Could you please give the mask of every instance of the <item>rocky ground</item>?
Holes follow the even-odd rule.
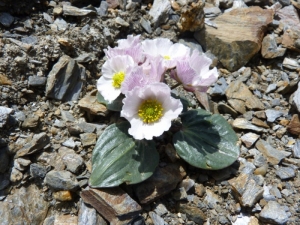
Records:
[[[300,176],[298,171],[300,164],[300,88],[298,84],[300,68],[300,22],[299,18],[300,2],[292,0],[209,0],[205,2],[186,0],[127,0],[109,0],[23,1],[0,0],[0,193],[0,224],[88,225],[105,224],[190,224],[233,224],[238,225],[271,224],[300,224]],[[100,190],[88,188],[88,181],[91,170],[91,155],[98,136],[102,133],[106,126],[118,120],[118,114],[107,111],[106,107],[96,102],[95,83],[101,75],[101,67],[104,61],[103,50],[129,34],[141,34],[142,39],[162,37],[199,49],[212,59],[220,74],[218,81],[206,94],[187,95],[194,108],[200,105],[214,113],[219,113],[227,119],[238,135],[241,152],[237,161],[229,167],[219,171],[206,171],[189,166],[179,159],[172,145],[167,144],[158,146],[161,159],[159,167],[150,179],[140,184]]]

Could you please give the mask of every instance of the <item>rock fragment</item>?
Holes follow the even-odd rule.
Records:
[[[3,13],[0,13],[0,22],[3,26],[8,27],[10,27],[13,22],[14,22],[14,17],[10,14],[5,12],[1,12]]]
[[[30,175],[35,178],[40,179],[44,179],[45,175],[46,177],[47,172],[48,172],[46,167],[36,163],[34,163],[30,165]]]
[[[284,55],[286,51],[286,48],[278,47],[276,41],[276,40],[273,34],[268,34],[270,35],[265,36],[263,40],[262,45],[261,53],[264,58],[270,59],[280,57]]]
[[[254,133],[248,132],[250,133],[247,133],[241,137],[242,142],[244,143],[247,148],[249,148],[256,142],[259,137],[260,136]]]
[[[271,10],[265,10],[256,6],[254,7],[234,9],[217,17],[214,21],[218,29],[209,26],[205,26],[205,30],[195,33],[195,37],[206,50],[211,50],[212,53],[217,56],[224,67],[230,71],[234,71],[237,70],[246,64],[260,49],[262,40],[268,24],[272,22],[274,12]]]
[[[28,81],[29,86],[34,87],[38,87],[45,86],[47,79],[46,77],[34,76],[29,76],[29,83]]]
[[[84,165],[84,161],[82,157],[80,155],[76,154],[74,150],[65,147],[61,147],[58,151],[60,156],[61,156],[63,162],[66,166],[69,171],[75,174],[79,172],[83,167]]]
[[[298,62],[296,60],[289,58],[286,57],[286,59],[285,57],[282,65],[287,68],[292,70],[296,70],[296,69],[300,68],[300,66]]]
[[[78,225],[107,225],[107,224],[103,218],[97,213],[95,209],[90,206],[86,204],[81,200],[80,205],[80,207],[78,215]]]
[[[78,220],[77,216],[76,216],[69,214],[63,215],[63,214],[61,215],[55,215],[54,224],[52,225],[78,225],[77,220]]]
[[[159,25],[167,22],[169,18],[169,13],[171,9],[171,4],[169,0],[154,0],[153,4],[149,12],[149,15],[152,16],[152,21],[151,21],[154,25],[155,28],[159,26]]]
[[[300,122],[298,114],[294,114],[292,117],[292,118],[288,126],[287,125],[287,129],[291,134],[299,136],[300,134]]]
[[[300,81],[298,84],[298,87],[295,93],[294,94],[293,101],[299,113],[300,113]]]
[[[207,217],[206,216],[203,212],[202,210],[197,207],[191,206],[188,205],[183,203],[179,203],[178,207],[177,207],[179,212],[185,213],[188,219],[195,222],[197,224],[204,224],[204,221],[205,223]]]
[[[3,128],[6,124],[9,118],[9,116],[12,112],[13,114],[13,109],[7,107],[1,106],[0,107],[0,128]]]
[[[295,172],[293,168],[289,167],[281,167],[276,170],[276,175],[279,176],[280,179],[283,180],[289,179],[295,177]]]
[[[263,129],[254,125],[250,122],[244,118],[237,118],[233,121],[232,126],[235,128],[245,130],[250,130],[258,132],[262,132],[263,130]]]
[[[289,221],[288,220],[289,216],[288,215],[285,211],[284,207],[275,201],[269,201],[264,207],[260,214],[259,215],[260,220],[267,223],[277,224],[282,225]]]
[[[51,171],[47,173],[45,178],[44,181],[50,188],[56,191],[63,190],[76,190],[79,186],[78,182],[74,176],[68,171]]]
[[[75,60],[64,54],[59,60],[53,67],[48,76],[47,81],[45,95],[50,98],[53,98],[58,100],[67,101],[72,101],[77,100],[81,91],[83,85],[83,81],[85,78],[85,69],[77,64]]]
[[[78,102],[79,107],[88,112],[89,114],[94,115],[98,115],[105,116],[108,112],[107,108],[102,104],[101,104],[97,101],[97,97],[94,95],[94,92],[88,94]]]
[[[246,85],[240,81],[235,81],[230,83],[225,93],[229,103],[235,110],[242,114],[246,113],[246,108],[251,109],[256,109],[260,110],[265,108],[263,104],[257,97],[253,95]]]
[[[50,141],[50,140],[46,133],[43,132],[39,134],[35,134],[30,142],[24,145],[21,149],[17,151],[15,158],[17,158],[23,156],[32,154],[44,148]]]
[[[149,212],[149,215],[155,225],[164,225],[165,223],[163,219],[163,218],[160,217],[160,216],[153,212]]]
[[[106,188],[98,189],[88,188],[82,191],[81,194],[82,199],[87,203],[91,205],[104,217],[113,225],[122,224],[126,224],[138,216],[142,209],[140,205],[136,202],[126,193],[119,187],[113,188]]]
[[[300,158],[300,140],[298,140],[295,144],[292,150],[293,152],[294,157],[296,158]]]
[[[88,9],[81,9],[73,6],[67,5],[63,5],[63,14],[69,16],[81,16],[96,15],[96,11]]]
[[[278,110],[268,109],[265,112],[267,117],[267,121],[269,122],[273,122],[278,118],[283,115],[284,115],[284,112]]]
[[[278,150],[274,148],[267,142],[261,139],[260,140],[256,142],[256,147],[267,159],[267,161],[273,165],[276,165],[280,163],[282,159],[286,158],[285,157],[285,154],[281,151]]]
[[[178,164],[172,164],[162,168],[157,168],[153,175],[148,179],[135,187],[135,191],[136,195],[139,200],[140,203],[145,204],[146,204],[155,200],[169,193],[176,188],[177,184],[182,180],[185,174],[185,172],[183,168]]]

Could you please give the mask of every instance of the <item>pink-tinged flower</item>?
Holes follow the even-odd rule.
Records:
[[[195,50],[192,53],[192,55],[184,60],[177,62],[176,71],[171,71],[171,77],[173,78],[183,85],[184,88],[188,91],[194,92],[195,91],[206,92],[209,86],[217,80],[218,76],[218,72],[216,68],[210,70],[209,67],[212,62],[212,60],[204,55],[205,54],[200,55],[199,51]]]
[[[143,87],[149,84],[161,82],[165,70],[160,59],[157,58],[152,61],[148,62],[148,61],[141,65],[134,68],[132,72],[127,76],[126,76],[121,88],[121,92],[126,95],[127,93],[128,92],[132,90],[136,87]]]
[[[132,70],[135,66],[135,64],[133,60],[130,56],[117,56],[107,60],[103,65],[102,68],[102,76],[98,79],[97,84],[97,88],[100,93],[104,98],[106,100],[111,103],[114,100],[119,96],[121,92],[121,88],[122,84],[125,79],[126,76],[130,74]]]
[[[176,62],[182,60],[190,54],[190,48],[187,47],[182,44],[178,43],[173,44],[169,39],[163,38],[156,38],[158,39],[151,40],[147,39],[142,42],[142,48],[144,53],[146,57],[151,59],[159,57],[162,58],[164,67],[168,69],[173,68],[176,66]]]
[[[128,131],[134,138],[139,140],[144,139],[150,140],[154,137],[160,136],[163,132],[168,130],[171,126],[171,120],[176,119],[181,112],[183,108],[182,103],[177,99],[171,98],[171,90],[166,84],[162,83],[154,83],[143,87],[135,87],[132,91],[128,92],[126,96],[123,100],[123,107],[121,112],[121,116],[126,118],[130,123],[131,127]]]
[[[129,35],[128,34],[127,39],[121,39],[116,42],[118,42],[118,46],[114,47],[115,48],[108,47],[107,51],[106,48],[104,51],[107,57],[110,58],[122,55],[127,55],[131,56],[136,63],[139,63],[143,61],[144,60],[144,56],[143,56],[141,44],[140,39],[140,35],[135,36],[131,35]]]

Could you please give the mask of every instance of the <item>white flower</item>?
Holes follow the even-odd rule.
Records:
[[[168,130],[171,126],[171,121],[176,118],[181,112],[183,108],[182,103],[177,99],[171,98],[171,90],[166,84],[162,83],[154,83],[141,87],[135,87],[132,91],[128,92],[126,96],[123,100],[123,107],[121,112],[121,116],[126,118],[130,123],[131,127],[128,131],[134,138],[139,140],[144,139],[150,140],[154,137],[160,136],[163,132]]]
[[[194,50],[190,56],[181,61],[178,61],[176,67],[176,72],[171,70],[171,77],[178,81],[178,82],[182,84],[185,89],[192,92],[197,90],[201,92],[206,92],[209,86],[217,80],[218,76],[218,72],[216,68],[210,70],[209,67],[212,62],[212,60],[203,54],[201,56],[198,50]]]
[[[176,66],[176,62],[181,60],[188,56],[190,53],[190,48],[187,47],[182,44],[178,43],[174,44],[168,39],[164,38],[156,38],[158,39],[151,40],[147,39],[142,42],[142,47],[143,51],[147,58],[151,58],[150,59],[154,58],[159,57],[163,59],[163,65],[168,69],[173,68]]]
[[[111,103],[114,100],[120,95],[121,91],[121,87],[124,80],[127,75],[131,72],[135,65],[134,61],[133,60],[130,56],[124,55],[122,56],[117,56],[109,59],[103,64],[102,69],[102,75],[97,82],[97,88],[100,93],[104,98],[106,100]]]

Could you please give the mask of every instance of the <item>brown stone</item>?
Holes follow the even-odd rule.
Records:
[[[286,48],[277,47],[277,44],[275,38],[273,34],[270,34],[263,38],[261,53],[264,58],[270,59],[280,57],[284,55],[286,51]]]
[[[264,127],[262,128],[267,128],[268,129],[269,128],[268,124],[261,120],[254,117],[251,122],[253,124],[257,126]]]
[[[78,222],[78,217],[73,215],[68,214],[66,215],[56,215],[55,218],[53,225],[76,225],[78,224],[77,220]]]
[[[135,187],[135,191],[136,195],[139,200],[139,202],[143,204],[147,204],[169,193],[176,188],[177,184],[183,179],[186,174],[184,169],[183,168],[180,164],[168,164],[168,165],[162,168],[157,168],[155,172],[150,178],[143,182],[139,184]]]
[[[206,216],[203,211],[198,208],[199,207],[190,206],[186,204],[182,203],[179,203],[177,207],[177,210],[182,213],[186,214],[187,218],[192,221],[193,221],[197,224],[201,225],[204,224],[205,221],[207,217]]]
[[[292,133],[291,134],[299,136],[300,134],[300,122],[298,114],[294,114],[288,126],[287,127],[288,132]]]
[[[102,104],[100,104],[97,100],[96,93],[98,93],[94,91],[88,94],[78,102],[79,107],[91,114],[94,115],[100,115],[105,116],[108,112],[107,107]]]
[[[260,139],[261,140],[257,141],[255,146],[267,159],[267,161],[273,165],[278,165],[281,161],[281,160],[285,158],[285,155],[283,151],[280,151],[272,147],[269,143],[265,141]]]
[[[2,74],[0,74],[0,85],[11,85],[12,83],[12,81],[8,79],[6,75]]]
[[[142,209],[140,205],[136,202],[125,192],[119,187],[113,188],[104,188],[98,189],[88,188],[82,191],[81,194],[82,199],[87,203],[91,205],[105,218],[109,221],[111,225],[117,225],[126,224],[138,216]]]
[[[204,24],[204,13],[203,9],[204,5],[204,1],[200,0],[196,1],[198,2],[193,2],[190,4],[186,4],[181,8],[180,13],[181,15],[178,23],[177,24],[178,27],[181,32],[189,31],[193,32],[198,31],[203,28]]]
[[[71,201],[72,199],[72,195],[70,191],[56,191],[58,192],[54,192],[53,195],[54,198],[59,201]]]
[[[218,29],[206,25],[204,30],[196,33],[195,37],[206,50],[210,50],[216,56],[217,56],[225,68],[231,71],[235,71],[246,64],[260,49],[263,38],[268,24],[272,22],[274,13],[273,10],[267,9],[265,10],[259,7],[255,6],[254,7],[233,9],[232,11],[223,14],[213,19]]]
[[[257,109],[261,110],[265,108],[263,104],[257,97],[253,95],[246,85],[240,81],[234,81],[236,82],[231,82],[226,90],[225,94],[227,98],[230,105],[237,111],[242,114],[246,113],[246,108],[251,109]]]

